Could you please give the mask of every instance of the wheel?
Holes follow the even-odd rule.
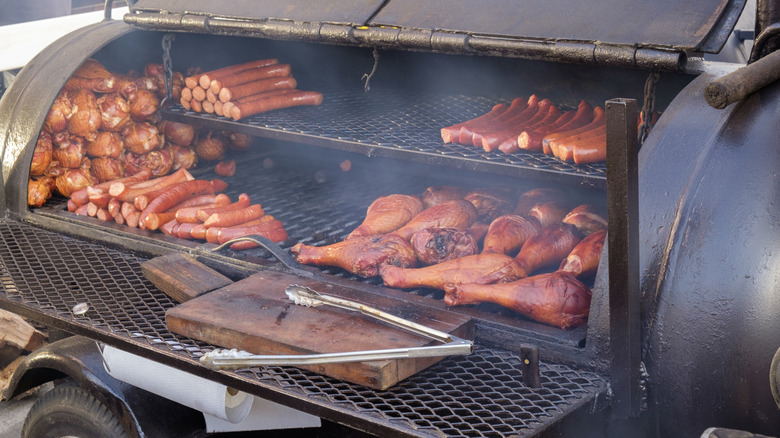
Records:
[[[22,438],[59,438],[63,437],[92,438],[126,438],[127,436],[119,422],[108,408],[83,388],[76,384],[69,382],[55,387],[44,394],[31,408],[25,420],[22,430]]]

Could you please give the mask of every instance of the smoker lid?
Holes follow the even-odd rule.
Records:
[[[521,3],[511,0],[324,0],[320,1],[292,0],[281,2],[274,0],[215,2],[207,0],[138,0],[124,18],[126,22],[146,29],[256,36],[391,48],[550,59],[568,62],[606,64],[657,69],[681,69],[686,56],[692,52],[717,53],[724,46],[747,0],[657,0],[653,1],[595,0],[576,2],[569,0],[526,0]]]
[[[563,40],[634,46],[640,46],[688,51],[717,52],[724,44],[735,24],[745,4],[745,0],[702,0],[690,1],[668,0],[642,1],[610,0],[591,0],[584,2],[573,2],[569,0],[527,0],[520,3],[514,0],[438,0],[434,1],[404,0],[391,0],[374,18],[370,24],[437,29],[478,34],[547,40]]]

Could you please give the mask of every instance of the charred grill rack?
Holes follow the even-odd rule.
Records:
[[[164,312],[177,304],[146,280],[140,272],[140,263],[146,259],[137,254],[69,237],[6,218],[0,223],[0,281],[3,300],[11,310],[59,328],[143,354],[147,357],[261,396],[267,396],[305,411],[315,410],[326,419],[335,421],[349,417],[348,423],[381,436],[467,436],[476,437],[533,436],[582,408],[592,409],[598,406],[607,386],[606,380],[595,373],[564,365],[540,362],[542,388],[534,389],[523,385],[520,358],[515,352],[480,346],[471,356],[447,359],[385,391],[375,391],[290,367],[263,367],[216,374],[199,365],[198,359],[210,345],[171,333],[165,325]],[[89,310],[82,316],[73,315],[72,308],[79,303],[89,303]]]

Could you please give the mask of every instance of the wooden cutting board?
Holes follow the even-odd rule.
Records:
[[[192,299],[167,311],[166,322],[172,332],[225,348],[234,348],[257,354],[308,354],[423,346],[436,343],[425,338],[372,319],[359,313],[327,306],[309,307],[295,305],[284,292],[286,287],[293,284],[309,287],[321,293],[358,302],[435,329],[466,339],[474,339],[474,324],[471,318],[441,309],[426,307],[403,300],[276,272],[262,272],[209,293]],[[376,389],[386,389],[406,378],[438,362],[443,357],[433,357],[303,366],[299,368]]]

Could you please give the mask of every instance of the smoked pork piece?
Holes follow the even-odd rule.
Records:
[[[53,151],[52,138],[50,134],[42,130],[39,135],[33,155],[33,157],[30,169],[30,175],[32,176],[45,175],[49,168],[52,160]]]
[[[511,190],[506,187],[493,187],[491,188],[482,188],[471,191],[464,196],[464,199],[472,203],[477,211],[477,220],[488,224],[501,215],[510,213],[514,205],[514,195]]]
[[[469,230],[450,228],[429,228],[416,232],[411,238],[411,243],[420,264],[427,266],[444,262],[450,260],[479,253],[479,246]]]
[[[65,197],[69,197],[72,193],[78,190],[94,184],[94,180],[90,172],[89,165],[90,161],[89,159],[85,159],[81,167],[74,169],[67,169],[62,175],[55,178],[56,190]]]
[[[527,273],[514,258],[501,254],[477,254],[451,260],[431,266],[414,269],[405,269],[393,266],[386,266],[381,271],[382,278],[386,286],[400,288],[428,287],[443,290],[447,284],[457,284],[470,283],[487,284],[499,282],[509,282],[525,277]]]
[[[408,242],[414,233],[427,228],[437,228],[448,227],[462,229],[467,228],[473,224],[477,218],[477,210],[471,202],[464,200],[448,201],[424,210],[415,216],[405,225],[393,232]]]
[[[601,213],[592,204],[584,204],[573,208],[562,220],[562,222],[576,226],[579,232],[584,235],[588,235],[594,232],[607,229],[607,221]]]
[[[124,165],[122,161],[114,158],[106,157],[98,157],[91,160],[90,171],[97,183],[115,180],[124,176]]]
[[[122,96],[117,93],[103,95],[97,99],[97,104],[101,114],[101,130],[108,131],[120,131],[131,122],[130,113],[130,107],[128,103]]]
[[[99,131],[95,140],[86,144],[86,152],[89,157],[103,157],[118,158],[122,156],[125,148],[122,139],[119,133],[108,131]]]
[[[372,277],[378,275],[382,266],[396,266],[404,268],[416,266],[417,261],[414,252],[409,242],[393,234],[388,234],[379,236],[358,236],[330,245],[322,247],[311,246],[299,243],[292,247],[291,251],[299,263],[313,265],[338,267],[363,277]]]
[[[42,206],[52,195],[51,191],[55,181],[49,177],[44,176],[34,179],[29,179],[28,186],[28,205],[38,207]]]
[[[86,153],[86,146],[82,137],[72,136],[67,136],[63,133],[53,136],[54,145],[52,158],[65,168],[77,168],[81,166]]]
[[[568,214],[570,206],[568,202],[564,201],[550,201],[548,202],[539,203],[530,209],[528,216],[536,220],[544,227],[560,222]]]
[[[158,110],[161,102],[154,92],[144,89],[138,89],[136,93],[128,99],[128,103],[130,111],[131,118],[137,122],[149,120]]]
[[[171,143],[169,143],[162,149],[168,152],[173,162],[171,170],[174,171],[181,168],[188,169],[194,168],[197,164],[198,158],[193,148]]]
[[[166,120],[162,120],[157,126],[161,133],[165,136],[166,142],[171,142],[181,146],[190,146],[195,138],[195,127],[189,124]]]
[[[367,209],[365,218],[361,224],[349,234],[348,238],[352,238],[358,236],[369,236],[388,233],[396,230],[406,224],[414,217],[418,214],[423,211],[423,204],[419,197],[415,196],[400,194],[393,194],[380,197],[373,201]]]
[[[464,187],[444,185],[440,185],[438,186],[430,186],[420,195],[425,208],[429,208],[444,202],[454,200],[463,199],[470,190]]]
[[[57,97],[51,107],[44,123],[43,128],[46,132],[53,134],[64,131],[68,125],[68,120],[72,112],[72,104],[69,96],[67,92],[63,91]]]
[[[580,242],[581,238],[575,226],[569,224],[559,223],[544,228],[536,235],[528,239],[523,245],[516,258],[525,271],[530,274],[540,269],[553,266],[557,267],[560,263],[573,249]]]
[[[68,123],[68,130],[73,135],[82,137],[88,141],[94,141],[102,122],[102,117],[98,107],[95,95],[91,90],[80,89],[69,93],[72,111]]]
[[[147,122],[141,122],[137,123],[130,123],[122,132],[122,134],[127,151],[137,155],[144,154],[161,147],[163,141],[160,133],[157,127]]]
[[[127,174],[135,174],[146,168],[150,169],[154,177],[166,175],[171,172],[173,165],[173,161],[168,150],[157,149],[140,155],[129,152],[125,153],[125,169]]]
[[[528,216],[532,208],[536,205],[542,203],[556,201],[562,201],[567,199],[567,195],[562,190],[551,188],[537,188],[522,193],[518,200],[514,213],[523,216]]]
[[[568,272],[580,278],[588,277],[594,275],[597,271],[606,235],[606,229],[592,233],[583,239],[562,262],[559,268],[560,271]]]
[[[513,215],[504,215],[497,218],[491,223],[484,238],[483,247],[483,253],[494,253],[515,256],[526,241],[527,240],[538,233],[541,227],[537,221],[528,219],[521,216],[512,214]]]
[[[485,285],[475,284],[451,284],[445,287],[446,294],[443,301],[448,305],[460,305],[477,304],[485,302],[495,303],[538,322],[564,329],[571,329],[583,325],[587,320],[592,294],[591,290],[569,273],[557,271],[552,273],[542,274],[507,283]]]

